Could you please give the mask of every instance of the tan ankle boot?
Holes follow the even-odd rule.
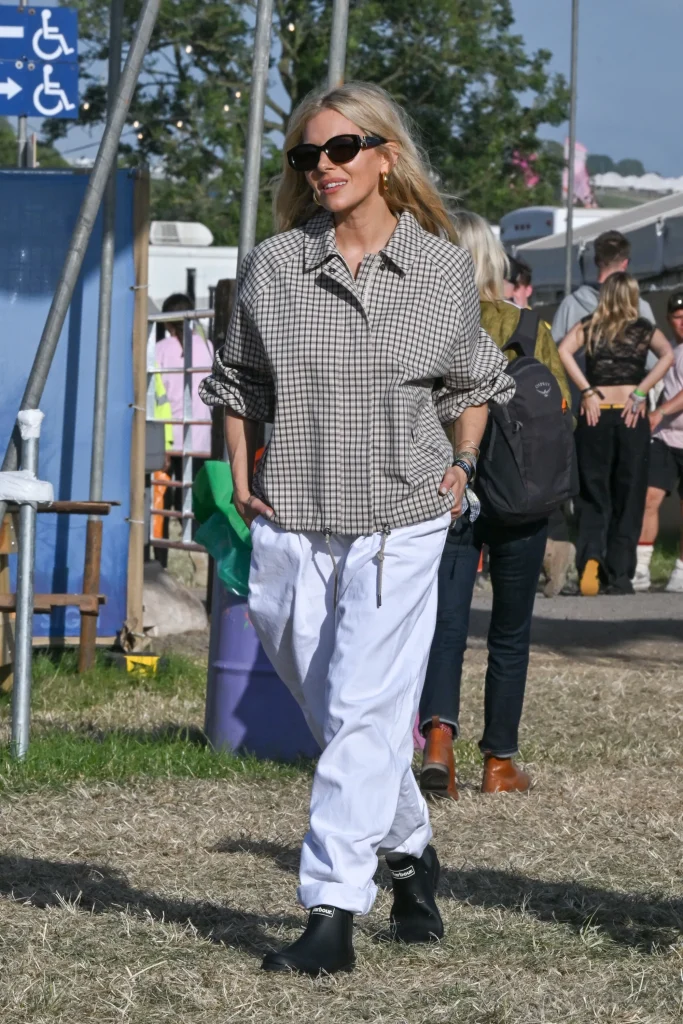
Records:
[[[424,795],[428,795],[459,800],[457,787],[453,746],[454,730],[450,725],[440,722],[439,716],[434,716],[427,732],[420,781],[420,788]]]
[[[531,778],[526,772],[519,768],[511,758],[498,758],[491,754],[484,754],[484,771],[482,785],[482,792],[489,794],[503,792],[526,792],[530,788]]]

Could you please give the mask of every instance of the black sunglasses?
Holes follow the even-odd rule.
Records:
[[[288,151],[287,156],[289,164],[295,171],[306,172],[314,170],[318,165],[321,153],[325,153],[333,163],[338,165],[347,163],[354,159],[361,150],[377,147],[383,144],[388,140],[378,136],[361,136],[354,134],[344,134],[329,139],[324,145],[318,146],[308,143],[301,143]]]

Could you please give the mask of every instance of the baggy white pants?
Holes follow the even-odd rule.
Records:
[[[369,913],[377,893],[373,881],[379,851],[421,856],[431,837],[428,811],[412,771],[413,725],[417,711],[436,619],[437,573],[450,520],[450,512],[437,519],[395,530],[386,538],[380,608],[377,593],[381,534],[357,537],[335,536],[329,538],[339,571],[338,604],[334,609],[334,566],[323,534],[287,532],[259,517],[252,527],[253,551],[249,587],[249,615],[272,664],[303,709],[308,724],[323,749],[313,781],[309,831],[303,843],[298,900],[306,909],[323,903],[360,914]]]

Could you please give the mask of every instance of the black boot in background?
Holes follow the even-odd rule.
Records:
[[[356,966],[352,940],[353,926],[353,913],[330,906],[322,905],[310,910],[308,923],[304,932],[295,942],[279,952],[267,953],[262,963],[262,968],[267,971],[294,972],[317,976],[322,973],[331,974],[341,971],[349,972]]]
[[[391,858],[387,863],[392,876],[394,901],[390,917],[391,936],[394,940],[406,943],[422,943],[442,939],[444,931],[443,924],[435,899],[435,892],[440,872],[440,865],[434,847],[428,846],[420,858],[406,856],[400,859]]]

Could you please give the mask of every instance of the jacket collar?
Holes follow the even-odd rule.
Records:
[[[403,274],[407,273],[411,265],[417,258],[423,246],[425,232],[410,212],[404,211],[400,216],[396,227],[386,246],[381,250],[381,254]],[[332,216],[328,211],[320,210],[303,226],[304,238],[304,267],[306,271],[313,270],[339,254],[336,244],[335,230]]]

